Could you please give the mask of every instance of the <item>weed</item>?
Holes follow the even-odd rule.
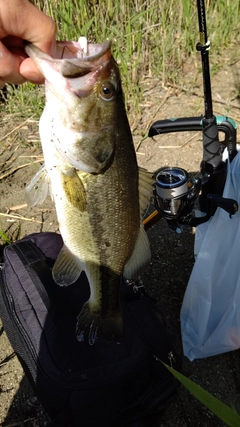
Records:
[[[6,244],[11,244],[11,241],[8,236],[4,231],[0,229],[0,239],[2,239],[5,245]]]

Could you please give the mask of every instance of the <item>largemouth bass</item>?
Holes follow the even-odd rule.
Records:
[[[96,44],[85,44],[72,42],[58,42],[58,59],[48,56],[31,44],[26,47],[27,53],[35,62],[45,77],[46,103],[39,125],[40,135],[45,164],[33,179],[26,191],[27,201],[31,206],[43,202],[49,191],[55,204],[59,227],[64,244],[53,268],[53,278],[57,284],[64,286],[74,283],[84,270],[89,282],[91,294],[89,299],[84,305],[77,319],[76,333],[79,340],[87,339],[91,345],[100,336],[105,340],[121,340],[123,336],[123,325],[119,294],[120,279],[122,275],[125,279],[136,280],[149,263],[150,255],[149,241],[141,223],[141,213],[146,207],[152,194],[152,174],[138,168],[132,137],[126,113],[118,66],[112,56],[110,43]]]

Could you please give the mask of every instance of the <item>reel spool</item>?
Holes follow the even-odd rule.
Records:
[[[164,218],[168,220],[172,220],[177,218],[190,207],[200,191],[201,182],[199,178],[190,179],[188,172],[181,168],[177,167],[163,167],[157,172],[156,177],[155,189],[154,190],[155,205],[157,209]]]

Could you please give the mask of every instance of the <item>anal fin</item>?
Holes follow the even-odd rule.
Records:
[[[52,272],[54,281],[58,284],[62,286],[67,286],[75,282],[78,278],[81,272],[81,269],[75,258],[68,249],[65,245],[64,245],[61,250],[53,267],[53,268]]]
[[[138,238],[136,242],[134,250],[130,258],[124,266],[123,275],[125,279],[137,279],[142,272],[144,271],[151,259],[151,254],[149,240],[147,235],[144,229],[142,223],[139,230]]]

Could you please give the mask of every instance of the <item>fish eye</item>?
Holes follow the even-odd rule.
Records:
[[[112,100],[115,94],[115,89],[112,83],[110,82],[105,82],[101,84],[100,91],[99,93],[102,98],[107,101]]]

